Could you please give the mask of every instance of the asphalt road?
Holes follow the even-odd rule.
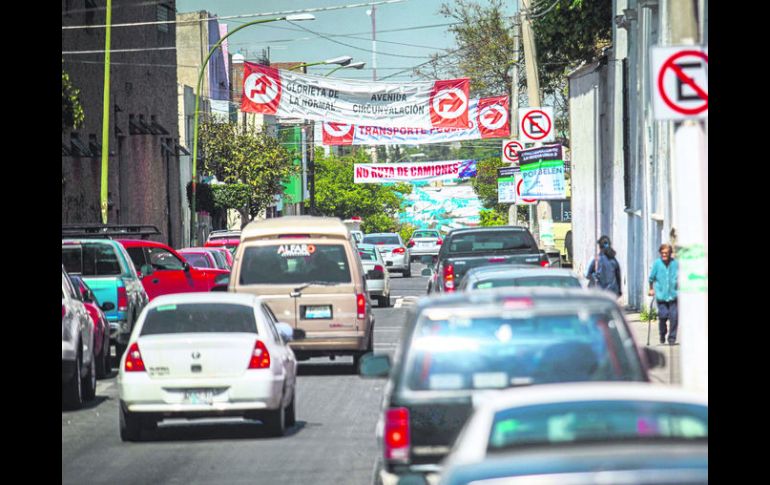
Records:
[[[181,483],[318,484],[371,484],[376,457],[375,429],[385,379],[363,379],[351,373],[350,357],[334,361],[324,358],[300,363],[296,403],[297,423],[283,438],[271,438],[264,435],[258,422],[249,422],[238,419],[194,421],[177,420],[161,422],[157,431],[146,434],[143,442],[125,443],[120,440],[118,428],[118,398],[115,373],[110,378],[98,381],[96,399],[78,411],[62,411],[62,483],[138,483]],[[375,308],[375,352],[393,352],[408,308],[425,292],[427,278],[419,276],[424,265],[415,262],[411,279],[393,274],[391,280],[393,308]]]

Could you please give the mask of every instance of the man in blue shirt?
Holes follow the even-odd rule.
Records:
[[[649,279],[649,296],[655,296],[658,305],[660,344],[666,343],[666,335],[668,332],[668,342],[671,346],[676,343],[678,324],[677,299],[678,287],[678,262],[672,258],[672,248],[670,244],[663,243],[659,249],[660,258],[654,260]],[[671,321],[670,330],[667,332],[667,320]]]

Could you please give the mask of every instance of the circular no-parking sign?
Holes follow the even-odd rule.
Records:
[[[520,131],[522,140],[526,142],[544,142],[553,141],[554,137],[552,120],[553,118],[553,111],[551,107],[534,108],[530,107],[519,110],[520,118]]]
[[[508,163],[514,164],[518,164],[519,158],[518,152],[524,149],[524,147],[521,143],[516,140],[504,140],[503,143],[503,149],[502,149],[504,161]]]
[[[681,46],[677,47],[654,47],[652,53],[654,95],[654,115],[656,120],[677,120],[707,118],[708,114],[708,55],[706,50],[693,46]]]

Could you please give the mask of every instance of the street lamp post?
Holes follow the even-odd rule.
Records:
[[[364,67],[366,63],[364,62],[357,62],[351,64],[340,66],[335,68],[326,74],[325,73],[324,77],[328,77],[329,76],[335,72],[341,69],[348,68],[361,70]]]
[[[193,246],[197,246],[197,225],[196,202],[197,164],[198,138],[199,105],[202,82],[206,67],[212,55],[220,46],[225,39],[246,27],[253,25],[283,20],[292,21],[315,20],[314,16],[310,14],[301,14],[281,17],[251,21],[240,26],[222,37],[210,50],[208,55],[200,68],[196,90],[196,99],[194,115],[194,131],[193,135],[192,198],[191,229],[191,241]]]

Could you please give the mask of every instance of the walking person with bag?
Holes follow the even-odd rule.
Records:
[[[671,346],[676,343],[678,324],[678,310],[677,306],[678,284],[678,262],[672,256],[672,248],[671,244],[663,243],[659,249],[660,257],[653,262],[649,280],[649,296],[653,296],[657,300],[659,320],[660,345],[666,343],[666,337],[668,333],[668,342]],[[670,320],[670,328],[667,328],[667,320]]]
[[[605,234],[597,241],[598,249],[597,254],[589,265],[585,276],[589,281],[589,287],[596,287],[613,292],[618,297],[622,296],[621,283],[621,275],[620,266],[615,257],[616,253],[611,246],[610,240]]]

